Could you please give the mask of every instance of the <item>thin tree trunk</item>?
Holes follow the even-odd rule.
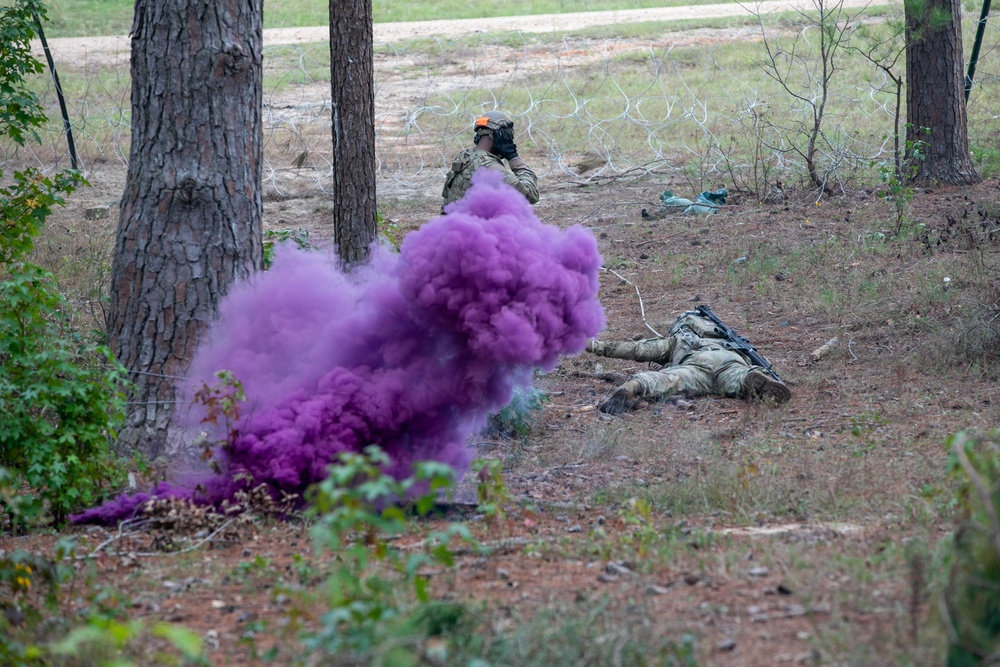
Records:
[[[925,158],[917,164],[916,179],[926,181],[936,181],[952,184],[968,184],[980,181],[972,162],[969,150],[966,108],[964,97],[964,64],[961,33],[961,0],[928,0],[924,2],[906,1],[905,6],[907,25],[907,147],[915,146],[914,142],[926,142],[921,151]],[[950,19],[942,24],[934,19],[934,9],[950,11]]]
[[[219,302],[233,282],[244,279],[260,267],[262,259],[261,144],[262,76],[262,0],[136,0],[131,49],[132,123],[130,158],[113,263],[108,330],[111,349],[129,370],[135,386],[128,424],[121,443],[154,458],[164,453],[175,399],[175,378],[184,375],[204,331],[216,315]]]
[[[348,267],[366,262],[377,232],[376,219],[374,97],[372,0],[330,0],[330,32],[333,160],[334,238],[342,263]]]

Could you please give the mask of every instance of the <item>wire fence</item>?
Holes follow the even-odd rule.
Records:
[[[376,152],[379,196],[409,196],[437,189],[456,152],[471,144],[471,123],[480,112],[498,107],[514,118],[519,151],[543,180],[588,183],[656,173],[697,191],[722,185],[763,198],[781,188],[806,182],[802,152],[821,90],[817,26],[785,20],[766,29],[795,96],[764,75],[761,65],[766,59],[759,25],[720,29],[703,28],[626,38],[540,37],[519,32],[485,33],[448,39],[438,37],[375,46]],[[277,198],[329,193],[331,186],[329,51],[326,43],[265,47],[264,124],[266,196]],[[845,47],[829,87],[818,157],[824,177],[835,188],[872,175],[871,164],[892,159],[895,91],[890,77]],[[83,169],[91,179],[108,172],[122,173],[129,156],[129,75],[127,42],[122,39],[67,56],[54,52]],[[995,13],[988,21],[968,107],[970,138],[978,160],[1000,164],[1000,109],[1000,30]],[[39,78],[39,94],[53,121],[42,133],[42,145],[0,146],[0,169],[29,164],[49,171],[70,165],[52,80]],[[968,54],[980,12],[976,8],[963,17]],[[852,45],[854,26],[846,28],[844,46]]]

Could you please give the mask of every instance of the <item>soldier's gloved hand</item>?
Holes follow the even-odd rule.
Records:
[[[495,131],[493,135],[494,146],[497,152],[500,157],[509,161],[518,157],[516,144],[513,139],[513,132],[512,128],[504,127]]]

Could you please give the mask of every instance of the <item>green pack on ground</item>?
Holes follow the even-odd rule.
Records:
[[[725,187],[715,191],[705,191],[699,194],[695,201],[674,195],[672,191],[666,190],[660,194],[660,207],[651,214],[646,209],[642,209],[641,215],[644,220],[657,220],[671,214],[692,215],[709,215],[716,212],[725,205],[728,192]]]

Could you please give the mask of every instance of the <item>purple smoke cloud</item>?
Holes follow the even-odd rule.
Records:
[[[150,493],[124,496],[73,518],[78,522],[110,523],[126,517],[151,496],[176,496],[215,506],[247,486],[246,477],[279,491],[301,494],[310,485],[323,479],[341,451],[358,451],[377,443],[391,459],[391,474],[404,477],[418,460],[438,460],[464,472],[471,458],[466,439],[485,425],[488,416],[509,403],[515,387],[530,387],[533,368],[552,369],[561,355],[579,353],[604,326],[604,313],[597,298],[600,258],[593,234],[578,225],[565,230],[539,222],[526,198],[502,182],[501,174],[480,169],[467,196],[449,205],[445,214],[406,236],[398,256],[377,248],[369,265],[347,276],[323,253],[284,250],[269,270],[231,292],[221,304],[219,321],[191,364],[189,393],[204,383],[213,385],[216,370],[229,369],[242,383],[247,397],[236,437],[215,455],[222,474],[200,479],[198,485],[162,484]],[[190,428],[202,416],[196,412],[179,416]]]

